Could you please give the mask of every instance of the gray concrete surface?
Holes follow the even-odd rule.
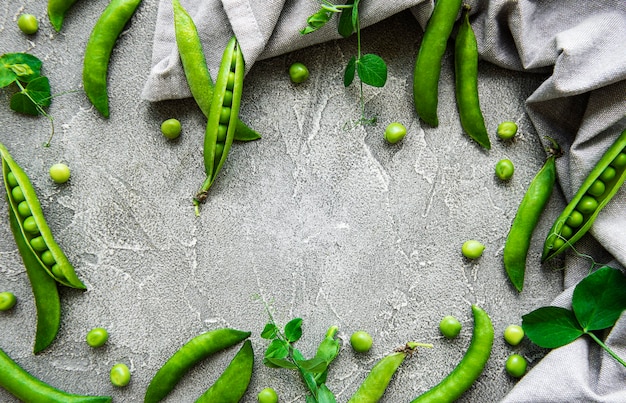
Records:
[[[401,367],[382,401],[407,401],[440,381],[458,362],[470,341],[472,324],[470,303],[478,303],[491,315],[496,333],[493,354],[483,375],[461,400],[467,402],[498,401],[516,384],[504,371],[506,356],[519,351],[534,365],[546,352],[525,341],[517,348],[508,347],[500,335],[508,324],[520,324],[522,315],[549,302],[563,289],[561,272],[538,263],[544,237],[564,200],[557,188],[531,243],[525,291],[519,295],[508,283],[502,265],[502,246],[522,195],[546,156],[524,110],[524,101],[545,77],[508,71],[481,62],[479,95],[494,148],[486,153],[462,134],[454,99],[452,52],[445,55],[440,92],[440,127],[423,127],[413,111],[411,91],[412,68],[422,31],[408,11],[362,32],[366,50],[381,55],[389,64],[389,80],[383,89],[365,88],[367,114],[378,116],[378,125],[344,129],[345,123],[358,117],[357,87],[344,88],[341,82],[343,67],[356,50],[354,39],[328,43],[255,64],[246,79],[241,117],[264,136],[259,142],[235,145],[199,219],[194,216],[191,198],[203,180],[202,145],[204,118],[191,99],[150,104],[138,98],[149,70],[157,0],[145,0],[113,51],[109,74],[111,119],[100,118],[81,91],[82,56],[89,32],[106,1],[78,2],[68,15],[62,33],[54,33],[46,17],[44,1],[8,0],[0,4],[0,53],[29,52],[41,58],[55,94],[64,94],[54,99],[50,110],[57,131],[50,148],[41,147],[49,133],[48,120],[17,115],[8,108],[9,91],[0,90],[0,139],[31,177],[51,228],[88,288],[85,292],[62,288],[62,325],[56,341],[40,355],[32,355],[36,319],[30,286],[7,223],[0,221],[0,289],[15,292],[19,302],[11,312],[0,313],[0,347],[31,373],[56,387],[76,393],[112,395],[117,402],[140,402],[152,375],[178,347],[201,332],[225,326],[251,331],[256,360],[253,378],[244,402],[253,402],[262,387],[274,386],[283,402],[303,401],[305,388],[294,372],[265,368],[261,361],[267,342],[258,336],[268,319],[255,294],[271,304],[276,320],[283,324],[294,317],[304,318],[304,336],[298,345],[305,354],[312,354],[329,326],[338,325],[345,345],[330,371],[328,384],[340,401],[346,401],[378,359],[409,340],[434,343],[435,349],[421,351]],[[184,378],[167,401],[192,401],[219,376],[235,349],[204,362]],[[376,341],[370,354],[355,354],[346,342],[350,334],[361,328],[371,333]],[[465,326],[459,338],[451,341],[441,338],[436,325],[447,314],[456,315]],[[108,371],[115,362],[126,362],[133,372],[130,386],[117,389],[109,383]],[[508,145],[495,138],[496,125],[503,120],[516,120],[521,128],[517,141]],[[390,121],[402,121],[410,132],[402,144],[387,145],[381,135]],[[34,13],[42,23],[39,33],[29,38],[17,30],[16,19],[21,12]],[[83,341],[88,329],[100,325],[110,330],[107,346],[94,351]],[[185,129],[179,140],[167,142],[159,132],[160,123],[171,116],[180,119]],[[308,65],[312,74],[308,83],[292,86],[285,71],[296,60]],[[72,168],[71,182],[60,186],[48,179],[47,168],[62,160]],[[494,177],[494,164],[503,157],[513,160],[517,171],[510,183],[501,183]],[[485,255],[473,262],[461,257],[461,244],[472,237],[486,244]],[[0,216],[7,217],[7,203],[0,201]],[[0,389],[0,402],[15,400]]]

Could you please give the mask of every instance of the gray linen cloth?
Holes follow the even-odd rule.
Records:
[[[567,200],[571,199],[584,178],[608,147],[626,127],[626,1],[622,0],[496,0],[469,2],[472,7],[472,25],[477,37],[481,58],[504,68],[545,74],[547,78],[527,100],[527,112],[539,136],[553,136],[567,152],[557,163],[559,184]],[[245,55],[248,70],[258,61],[339,37],[334,26],[330,24],[313,35],[301,36],[299,32],[308,16],[317,11],[319,4],[316,0],[269,0],[265,1],[239,0],[180,0],[197,24],[212,77],[218,69],[223,46],[232,34],[236,35]],[[626,402],[625,369],[589,339],[581,338],[566,346],[553,350],[532,369],[502,401],[511,402]],[[150,101],[190,97],[175,44],[171,0],[162,0],[159,6],[153,49],[153,66],[141,97]],[[581,252],[601,250],[613,267],[622,268],[626,265],[626,187],[605,208],[587,237],[577,244]],[[363,0],[360,11],[362,26],[366,27],[409,8],[423,29],[433,9],[433,2],[421,0]],[[589,272],[589,261],[569,258],[565,263],[564,291],[552,304],[569,308],[573,287]],[[606,336],[605,343],[622,357],[626,357],[626,314]]]

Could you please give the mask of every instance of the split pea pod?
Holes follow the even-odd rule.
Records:
[[[86,287],[77,276],[73,267],[55,240],[43,214],[37,195],[28,177],[21,167],[15,162],[4,145],[0,143],[0,155],[2,159],[2,168],[9,208],[14,214],[18,225],[14,234],[15,238],[21,238],[35,258],[38,265],[59,283],[72,288],[85,289]]]
[[[446,49],[447,42],[452,30],[460,9],[462,0],[436,0],[434,9],[425,29],[415,64],[413,82],[413,90],[414,106],[419,117],[428,124],[434,127],[438,126],[437,108],[438,104],[438,86],[440,75],[442,58]]]
[[[208,118],[214,89],[214,84],[211,78],[206,62],[202,46],[195,23],[185,9],[181,5],[179,0],[172,0],[174,16],[175,37],[181,61],[188,85],[194,99],[205,116]],[[240,120],[237,120],[234,138],[235,141],[249,141],[256,140],[261,138],[260,134],[252,129]]]
[[[545,241],[542,257],[542,262],[561,253],[571,246],[589,230],[599,213],[609,202],[618,191],[626,179],[626,131],[625,129],[599,160],[583,182],[579,189],[552,226]]]
[[[478,67],[478,50],[476,38],[472,28],[469,22],[469,6],[465,5],[463,9],[460,25],[455,42],[455,83],[457,104],[460,116],[461,124],[466,133],[481,146],[487,150],[491,148],[491,145],[480,106],[477,83]]]
[[[244,78],[244,62],[242,53],[234,36],[225,48],[215,86],[205,133],[204,146],[204,163],[207,176],[200,190],[194,198],[194,203],[197,215],[199,215],[199,204],[205,201],[209,190],[226,160],[229,151],[233,141],[239,110]]]
[[[521,201],[506,240],[503,252],[503,259],[506,272],[511,282],[520,293],[523,288],[527,256],[533,232],[537,225],[541,215],[552,193],[556,179],[556,166],[555,161],[560,155],[560,149],[557,143],[552,140],[552,146],[549,150],[550,154],[539,171],[531,182]]]
[[[412,401],[412,403],[443,403],[452,402],[459,398],[465,391],[469,389],[482,373],[485,366],[491,354],[494,336],[494,329],[490,318],[484,310],[476,305],[472,305],[472,311],[474,319],[474,325],[472,339],[469,347],[465,354],[459,363],[448,376],[437,385],[432,388]]]
[[[229,328],[222,328],[203,333],[193,338],[176,351],[157,372],[151,381],[146,391],[144,402],[158,402],[165,398],[188,371],[195,365],[202,360],[215,353],[232,346],[244,340],[249,337],[251,333]]]
[[[14,361],[1,349],[0,350],[0,385],[1,387],[22,401],[27,402],[91,403],[108,403],[112,401],[112,398],[107,396],[92,396],[73,394],[62,391],[50,385],[35,377],[21,367]]]
[[[244,395],[248,387],[252,375],[254,360],[254,356],[252,346],[250,340],[246,340],[241,348],[224,371],[211,387],[196,400],[197,403],[209,403],[213,402],[228,403],[236,403],[240,401]]]
[[[58,32],[61,30],[65,15],[71,7],[77,0],[48,0],[47,11],[49,19],[55,30]]]
[[[118,37],[139,6],[142,0],[111,0],[97,21],[89,37],[85,50],[83,66],[83,84],[84,90],[90,101],[99,112],[105,117],[109,117],[109,108],[107,82],[108,67],[111,54]]]

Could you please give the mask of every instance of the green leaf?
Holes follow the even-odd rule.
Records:
[[[281,359],[287,357],[289,353],[288,345],[283,341],[278,339],[274,339],[268,346],[265,352],[265,358],[274,358]]]
[[[336,358],[339,353],[340,349],[340,345],[338,341],[331,337],[326,337],[320,344],[317,350],[315,357],[321,359],[327,363],[332,362]]]
[[[575,288],[572,299],[572,307],[578,321],[584,330],[589,331],[605,329],[613,326],[622,313],[626,308],[626,276],[619,270],[606,266],[585,277]]]
[[[295,369],[299,368],[293,363],[285,359],[281,359],[269,357],[265,357],[263,361],[264,365],[271,368],[278,368]]]
[[[321,384],[318,390],[317,399],[318,403],[336,403],[336,400],[334,395],[330,390],[325,384]]]
[[[344,86],[347,87],[353,82],[355,76],[356,64],[356,58],[353,56],[349,61],[346,67],[344,74]]]
[[[298,365],[304,370],[311,373],[322,373],[327,369],[328,365],[327,361],[319,357],[314,357],[314,358],[307,360],[298,361]]]
[[[319,10],[319,11],[307,18],[307,26],[299,32],[303,35],[306,35],[319,29],[325,25],[332,17],[335,14],[323,8]]]
[[[342,37],[346,38],[352,35],[355,30],[355,27],[352,20],[353,11],[354,7],[347,9],[343,9],[339,17],[338,26],[338,32]],[[348,5],[353,5],[355,0],[347,0],[345,4]]]
[[[532,342],[541,347],[548,348],[556,348],[568,344],[584,334],[573,312],[567,309],[552,306],[543,307],[522,316],[522,327],[525,333]]]
[[[383,59],[377,55],[373,54],[364,54],[357,62],[357,70],[359,77],[363,83],[376,87],[382,87],[385,85],[387,78],[387,66]]]
[[[359,27],[359,16],[358,11],[360,0],[355,0],[353,6],[351,15],[352,25],[353,26],[355,30]]]
[[[11,98],[10,103],[10,108],[16,112],[28,115],[34,116],[38,116],[40,112],[35,103],[23,92],[19,92],[14,94]]]
[[[40,76],[41,72],[42,61],[36,57],[32,55],[24,53],[8,53],[0,56],[0,87],[5,87],[17,79],[23,82],[28,82]]]
[[[299,340],[302,335],[302,318],[295,318],[286,324],[284,329],[285,333],[285,336],[289,342],[295,342]]]
[[[43,112],[39,108],[49,107],[51,101],[51,97],[49,81],[47,77],[41,76],[32,81],[21,91],[12,95],[10,103],[10,108],[16,112],[36,116]]]
[[[276,325],[272,323],[267,323],[261,333],[261,337],[265,339],[274,339],[277,335],[279,330],[278,329]]]

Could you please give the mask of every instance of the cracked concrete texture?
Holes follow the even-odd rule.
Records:
[[[43,2],[10,0],[0,5],[0,53],[28,51],[42,59],[54,93],[65,93],[54,99],[48,112],[54,117],[56,133],[50,148],[42,147],[50,131],[47,119],[19,116],[8,109],[9,91],[0,91],[0,118],[4,127],[0,139],[30,176],[54,234],[88,288],[85,292],[61,288],[62,326],[54,343],[37,357],[32,352],[36,319],[30,286],[6,220],[0,227],[0,289],[15,292],[19,302],[11,312],[1,313],[0,347],[31,373],[57,387],[75,393],[112,395],[115,401],[140,402],[153,374],[178,347],[203,331],[228,326],[251,331],[256,360],[253,378],[244,402],[253,402],[262,387],[274,386],[283,401],[304,401],[304,385],[295,373],[263,367],[262,358],[267,342],[258,336],[267,320],[262,300],[271,304],[276,320],[282,325],[295,316],[304,319],[304,336],[297,346],[311,356],[329,326],[338,325],[345,345],[330,371],[328,384],[340,401],[346,401],[378,359],[409,340],[434,343],[435,349],[423,351],[403,364],[382,401],[408,401],[440,381],[462,357],[471,337],[471,303],[477,303],[491,315],[497,333],[492,356],[483,375],[460,401],[497,401],[516,384],[504,371],[505,358],[514,351],[527,356],[531,366],[546,353],[526,341],[514,350],[499,337],[508,324],[521,322],[521,315],[550,302],[562,289],[562,274],[539,264],[540,247],[551,220],[541,220],[531,243],[524,293],[518,295],[508,283],[501,263],[504,240],[526,187],[544,162],[545,154],[524,109],[524,101],[541,83],[545,77],[509,71],[481,62],[479,81],[482,108],[494,146],[485,153],[462,133],[454,99],[453,56],[449,49],[444,58],[440,88],[440,127],[430,128],[416,120],[411,93],[412,68],[422,31],[408,11],[363,31],[362,41],[368,52],[380,54],[389,64],[389,80],[383,89],[364,88],[366,114],[378,116],[377,125],[349,127],[359,115],[357,86],[342,87],[343,68],[356,49],[354,38],[320,45],[254,64],[246,79],[240,117],[264,136],[259,142],[236,143],[198,218],[194,216],[191,198],[203,180],[202,143],[205,120],[191,99],[150,104],[138,98],[149,70],[157,0],[145,0],[113,51],[109,73],[110,119],[100,118],[81,91],[82,58],[89,31],[107,1],[76,2],[60,34],[52,33]],[[167,401],[193,401],[215,380],[236,350],[231,349],[202,363],[183,379]],[[365,355],[353,353],[347,342],[351,332],[365,328],[375,339],[373,350]],[[128,363],[133,375],[130,385],[122,390],[109,384],[108,371],[115,362]],[[460,337],[449,342],[438,335],[438,321],[450,313],[465,325]],[[509,145],[495,139],[495,127],[503,120],[517,120],[521,130],[517,140]],[[394,120],[406,124],[409,133],[403,142],[390,146],[381,138],[385,126]],[[42,27],[36,36],[25,37],[14,23],[21,12],[36,14]],[[110,342],[100,350],[90,349],[83,340],[88,330],[99,325],[109,330]],[[60,160],[72,167],[71,182],[61,186],[51,183],[46,169]],[[176,141],[166,141],[159,132],[160,122],[174,116],[183,122],[183,135]],[[462,258],[460,244],[473,237],[486,245],[485,255],[473,262]],[[295,60],[307,64],[311,78],[301,85],[290,84],[286,70]],[[494,164],[501,158],[511,158],[517,170],[508,184],[494,178]],[[555,217],[564,200],[557,189],[543,216]],[[0,201],[0,215],[7,217],[7,203]],[[0,401],[15,401],[0,389]]]

